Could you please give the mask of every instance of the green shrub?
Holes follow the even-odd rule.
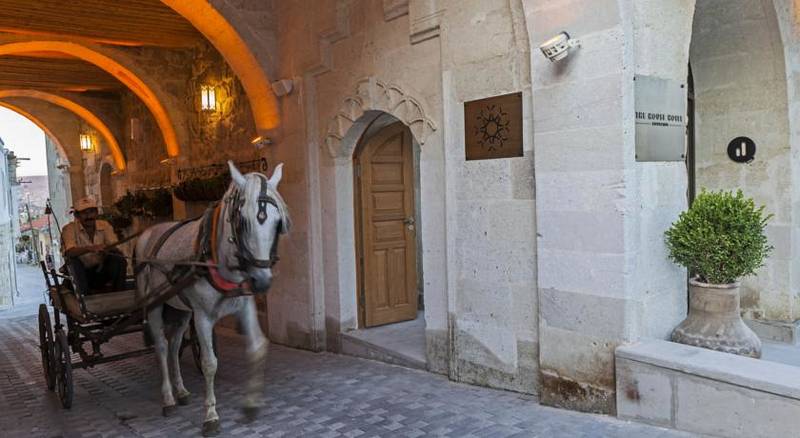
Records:
[[[754,274],[761,266],[772,250],[764,231],[767,223],[773,216],[764,214],[764,206],[756,207],[752,199],[746,198],[740,190],[735,193],[722,191],[710,193],[704,190],[696,198],[690,208],[681,214],[679,218],[665,234],[670,259],[686,268],[701,281],[714,284],[730,284],[742,277]]]

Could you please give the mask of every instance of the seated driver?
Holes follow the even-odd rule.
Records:
[[[73,209],[76,220],[65,225],[62,230],[62,246],[66,262],[70,268],[75,286],[86,293],[112,290],[117,291],[124,290],[127,267],[127,262],[118,249],[104,249],[118,240],[111,225],[107,221],[97,219],[98,209],[95,200],[89,196],[78,200]]]

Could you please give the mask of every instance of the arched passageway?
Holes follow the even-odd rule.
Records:
[[[773,2],[749,2],[742,0],[731,0],[724,2],[696,2],[689,58],[694,86],[692,100],[694,110],[693,131],[695,148],[694,183],[697,190],[741,190],[774,215],[768,226],[768,233],[776,250],[756,276],[743,279],[742,306],[745,315],[752,319],[792,321],[800,318],[800,301],[789,292],[794,288],[790,267],[792,256],[791,240],[793,191],[797,190],[792,185],[792,155],[785,55],[778,18]],[[753,140],[755,150],[741,150],[742,154],[753,155],[753,159],[745,164],[729,157],[728,147],[735,139],[743,137]]]
[[[61,41],[25,41],[0,45],[0,56],[42,52],[46,53],[53,52],[75,57],[95,65],[109,73],[130,89],[145,104],[152,114],[162,133],[168,156],[173,157],[180,155],[180,147],[172,119],[153,88],[141,78],[132,72],[130,68],[97,48],[92,48],[78,43]],[[124,164],[120,170],[124,169]]]
[[[162,2],[177,12],[187,20],[209,40],[222,55],[237,75],[249,98],[257,130],[261,135],[278,126],[280,122],[279,107],[266,72],[232,24],[209,2],[188,2],[181,0],[162,0]]]
[[[70,164],[69,158],[61,140],[50,130],[48,126],[37,117],[21,108],[10,103],[0,100],[0,105],[17,113],[29,120],[42,130],[53,142],[56,146],[60,159],[66,164]]]
[[[102,135],[107,145],[114,160],[115,165],[118,171],[124,171],[126,168],[125,158],[114,135],[105,123],[96,115],[85,107],[71,100],[59,95],[35,90],[0,90],[0,99],[8,97],[27,97],[46,101],[62,107],[71,111],[83,119]]]

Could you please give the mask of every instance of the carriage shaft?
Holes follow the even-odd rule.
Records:
[[[72,363],[72,368],[88,368],[99,364],[123,360],[144,355],[153,352],[152,346],[147,348],[133,351],[109,356],[96,357],[90,356],[83,360],[78,362]]]

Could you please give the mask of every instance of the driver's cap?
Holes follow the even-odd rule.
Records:
[[[78,212],[93,208],[97,209],[97,204],[93,197],[88,196],[78,200],[73,207],[73,209]]]

